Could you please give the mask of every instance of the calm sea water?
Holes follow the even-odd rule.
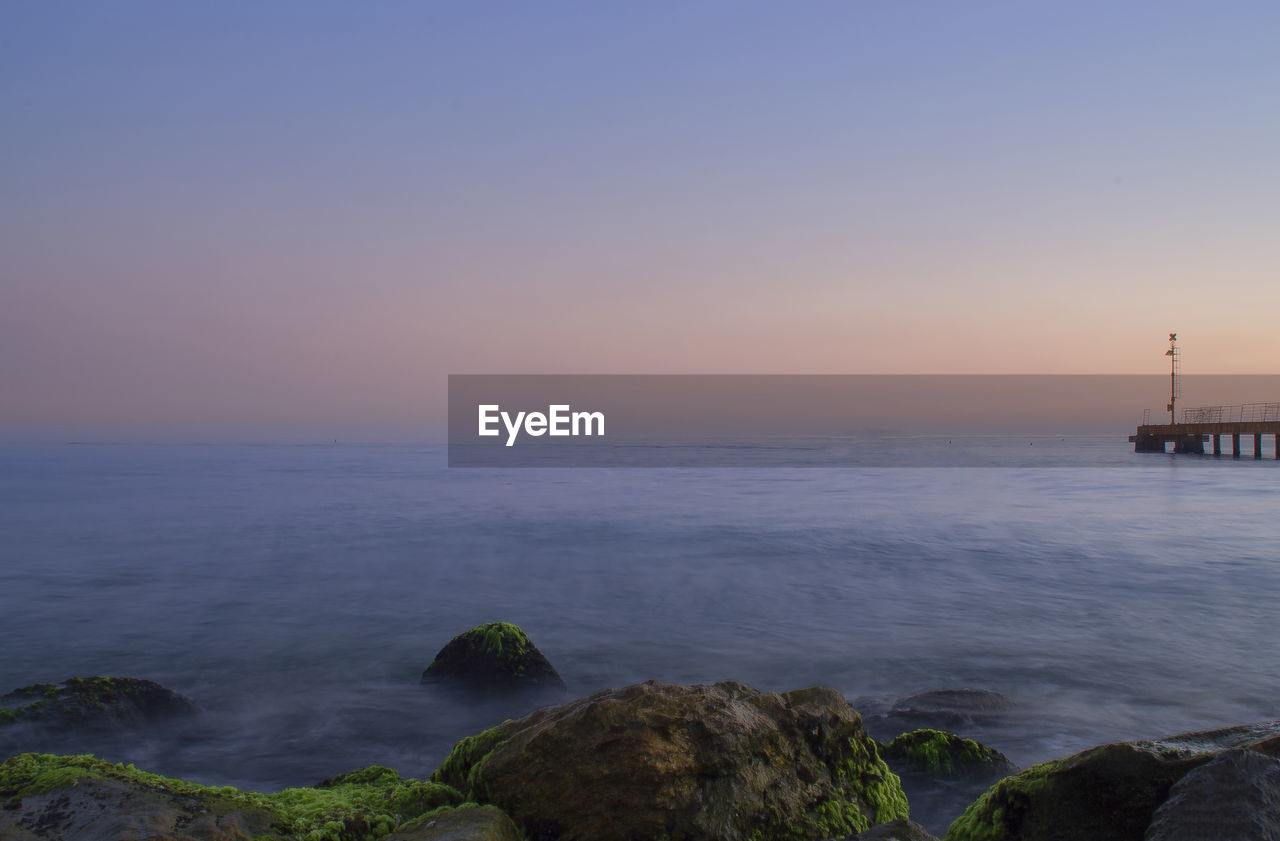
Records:
[[[686,683],[733,679],[774,691],[821,683],[855,697],[965,686],[997,690],[1017,701],[1019,714],[972,732],[1023,766],[1102,742],[1280,717],[1280,648],[1274,644],[1280,593],[1280,463],[1133,454],[1121,438],[1078,442],[1078,463],[1130,467],[998,468],[448,470],[442,448],[411,446],[51,446],[0,448],[0,690],[91,673],[149,678],[189,695],[210,712],[197,730],[73,746],[206,782],[271,790],[378,762],[418,776],[432,771],[455,739],[525,710],[529,700],[489,708],[419,687],[419,674],[451,636],[483,621],[508,620],[524,626],[576,695],[647,679]]]

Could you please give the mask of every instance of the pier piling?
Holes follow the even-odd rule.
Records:
[[[1274,458],[1280,460],[1280,402],[1183,409],[1181,422],[1159,424],[1143,423],[1128,440],[1135,444],[1135,452],[1166,452],[1166,445],[1172,441],[1175,454],[1205,454],[1205,439],[1211,439],[1213,456],[1223,456],[1224,437],[1231,436],[1231,458],[1242,458],[1241,440],[1244,435],[1253,437],[1253,458],[1263,459],[1262,439],[1264,435],[1271,435],[1276,446]]]

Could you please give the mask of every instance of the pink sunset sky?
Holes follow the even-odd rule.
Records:
[[[447,373],[1162,373],[1167,332],[1179,332],[1187,373],[1280,373],[1273,333],[1280,308],[1280,7],[1264,3],[546,3],[8,3],[0,13],[0,150],[0,437],[215,435],[416,439],[444,423]],[[1140,396],[1134,406],[1159,406],[1163,395]]]

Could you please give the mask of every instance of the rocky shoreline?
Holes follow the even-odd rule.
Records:
[[[404,778],[391,769],[375,765],[304,787],[264,794],[186,782],[85,755],[17,754],[0,764],[0,838],[18,841],[118,841],[150,839],[180,841],[425,841],[429,839],[500,839],[504,841],[638,841],[642,839],[750,841],[818,841],[834,838],[923,841],[944,830],[946,841],[1183,841],[1187,839],[1272,839],[1280,837],[1280,721],[1154,740],[1105,745],[1019,771],[1001,753],[957,733],[969,716],[999,712],[1008,702],[993,693],[952,689],[879,704],[818,686],[775,694],[732,682],[686,686],[651,681],[556,703],[462,739],[427,780]],[[39,727],[71,732],[92,728],[142,728],[155,721],[201,714],[197,703],[151,682],[127,678],[88,678],[22,688],[0,697],[0,729]],[[472,692],[519,692],[564,687],[559,675],[523,631],[507,623],[489,623],[453,638],[428,668],[423,682],[446,681]],[[881,742],[868,733],[872,723],[882,732],[901,724],[918,725]]]

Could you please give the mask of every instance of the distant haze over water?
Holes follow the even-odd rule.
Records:
[[[1147,414],[1153,422],[1167,422],[1170,381],[1168,376],[1012,375],[454,375],[449,378],[449,465],[484,467],[553,466],[675,467],[780,466],[1069,466],[1140,463],[1120,460],[1116,451],[1101,449],[1090,459],[1076,446],[1015,452],[983,437],[992,435],[1065,440],[1082,436],[1128,436]],[[1280,400],[1280,376],[1181,377],[1178,411],[1197,405]]]

